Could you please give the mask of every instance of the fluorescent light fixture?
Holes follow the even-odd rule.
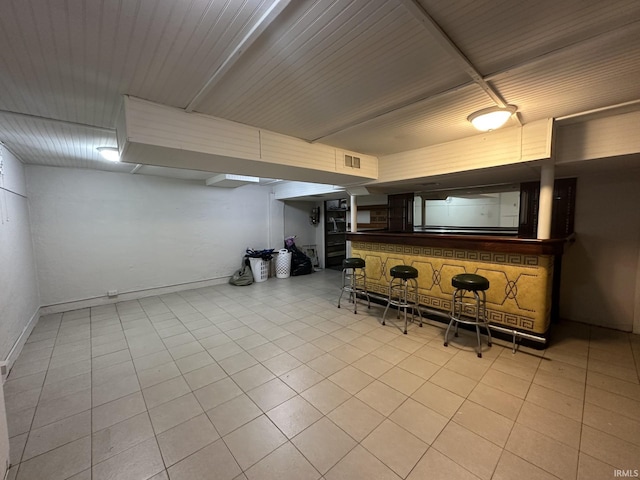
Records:
[[[486,108],[478,111],[472,114],[468,117],[468,121],[472,123],[475,128],[481,131],[487,131],[494,130],[503,126],[512,115],[516,112],[517,108],[512,105],[508,105],[505,107],[498,107],[498,106]]]
[[[96,147],[101,156],[105,159],[114,162],[120,162],[120,157],[118,149],[114,147]]]

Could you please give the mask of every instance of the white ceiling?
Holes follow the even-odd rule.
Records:
[[[517,105],[519,113],[510,125],[566,116],[640,100],[640,3],[636,0],[472,0],[290,0],[158,0],[152,1],[6,0],[0,19],[0,140],[26,163],[127,172],[133,167],[100,160],[95,147],[116,144],[115,122],[124,94],[358,152],[381,155],[459,139],[476,133],[465,118],[474,111],[502,102]],[[182,171],[144,165],[136,172],[201,180],[213,174]]]

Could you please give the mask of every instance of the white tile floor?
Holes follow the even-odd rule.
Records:
[[[614,469],[640,470],[640,337],[568,322],[554,326],[553,344],[546,350],[523,349],[516,355],[497,343],[478,360],[473,351],[474,337],[463,335],[447,349],[442,346],[444,324],[412,325],[406,337],[394,326],[378,324],[384,308],[375,305],[354,315],[349,308],[336,309],[340,273],[327,271],[303,277],[273,279],[244,288],[225,285],[41,317],[5,385],[11,449],[10,479],[170,479],[174,480],[211,479],[474,479],[614,479]]]

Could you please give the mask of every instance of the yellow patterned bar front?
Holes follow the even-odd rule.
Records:
[[[544,334],[549,328],[552,299],[553,256],[495,252],[449,248],[352,241],[352,256],[363,258],[366,262],[367,290],[388,296],[389,271],[393,266],[402,264],[416,267],[419,272],[419,303],[430,308],[446,311],[450,310],[453,289],[451,282],[453,276],[460,273],[474,273],[487,278],[491,282],[487,295],[487,314],[490,322],[538,334]]]

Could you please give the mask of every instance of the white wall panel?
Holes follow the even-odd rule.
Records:
[[[125,97],[126,136],[128,141],[153,145],[225,156],[249,159],[260,159],[260,142],[259,131],[255,128],[203,115],[186,113],[182,110],[153,103],[130,97]],[[124,158],[128,161],[135,163],[135,159]]]
[[[337,172],[335,148],[320,144],[313,144],[294,138],[199,114],[187,113],[182,110],[164,106],[125,96],[125,122],[119,121],[118,126],[126,128],[126,142],[123,148],[123,160],[127,162],[271,178],[277,178],[347,184],[375,177],[377,173],[377,157],[363,156],[363,168]]]
[[[551,132],[548,119],[522,127],[507,128],[464,139],[406,152],[384,156],[379,159],[379,182],[386,182],[419,178],[513,164],[536,159],[550,158]],[[527,158],[522,156],[526,150]]]
[[[564,125],[558,127],[556,149],[556,162],[560,164],[583,160],[595,159],[636,153],[640,153],[640,135],[638,135],[640,124],[640,111],[603,118],[596,118],[591,120]]]
[[[272,163],[279,163],[294,166],[298,166],[321,170],[335,171],[336,153],[335,148],[320,144],[313,144],[294,138],[266,131],[261,131],[261,156],[262,160]]]

